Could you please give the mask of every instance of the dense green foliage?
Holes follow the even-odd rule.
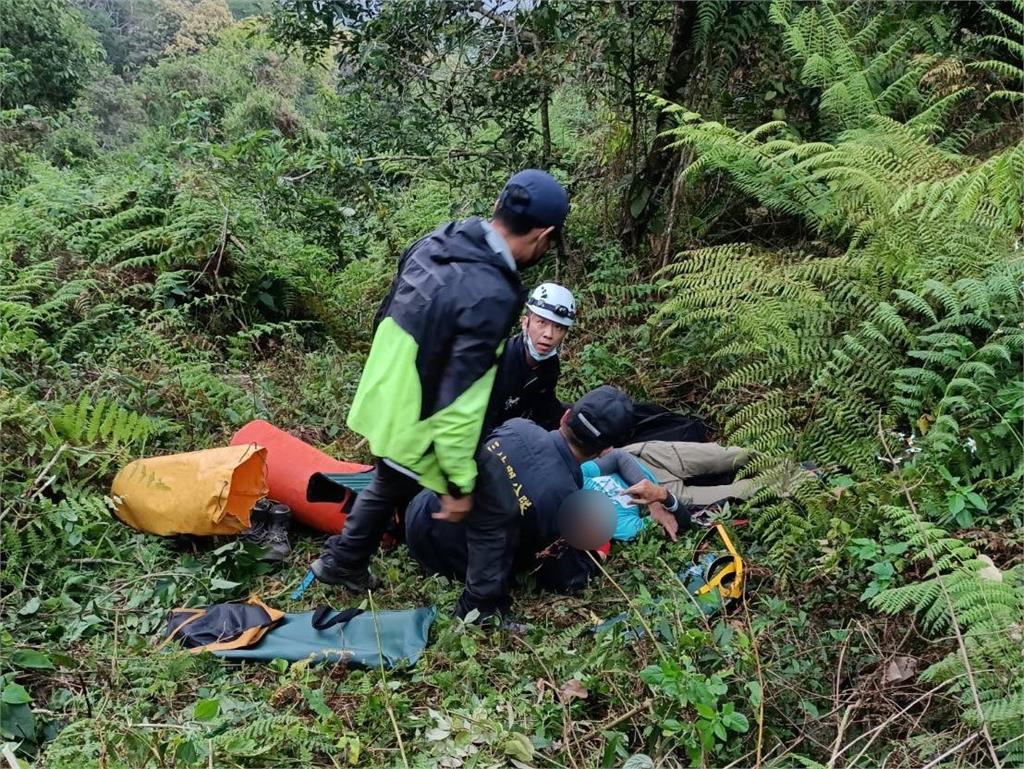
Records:
[[[691,766],[1024,766],[1024,375],[1024,260],[1021,256],[1024,149],[1021,130],[1021,3],[660,3],[284,2],[270,20],[259,2],[83,0],[75,5],[0,0],[0,606],[0,729],[13,751],[44,766],[486,765],[559,766]],[[754,448],[763,492],[732,513],[751,522],[735,532],[751,572],[747,598],[730,615],[703,617],[675,580],[697,537],[673,546],[653,532],[614,552],[604,579],[578,597],[541,596],[526,585],[516,597],[527,635],[485,634],[446,616],[459,586],[419,576],[401,547],[374,565],[386,582],[374,605],[442,607],[432,643],[416,670],[389,674],[284,664],[229,666],[208,658],[153,650],[167,611],[256,593],[286,611],[345,598],[318,586],[299,604],[288,599],[320,541],[299,535],[293,560],[276,574],[236,541],[187,552],[129,530],[110,516],[109,483],[119,467],[138,456],[218,446],[250,418],[265,418],[342,458],[366,458],[343,422],[367,346],[370,322],[404,245],[444,219],[487,211],[504,177],[523,164],[546,164],[574,195],[566,248],[526,279],[559,278],[576,290],[584,312],[564,352],[562,398],[604,382],[712,419],[724,440]],[[647,625],[643,640],[586,633],[596,620],[626,609]],[[819,483],[789,469],[810,458],[825,472]]]
[[[95,34],[84,22],[80,15],[59,0],[5,0],[0,7],[0,109],[12,106],[33,105],[37,107],[60,109],[69,106],[91,74],[91,68],[100,59],[100,50]]]

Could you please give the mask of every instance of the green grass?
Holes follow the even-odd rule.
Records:
[[[13,648],[42,647],[58,669],[18,675],[36,700],[70,723],[45,753],[46,765],[208,765],[211,746],[215,765],[301,764],[309,760],[330,764],[330,748],[337,740],[360,746],[362,763],[399,765],[398,740],[385,711],[393,711],[412,764],[423,765],[423,758],[478,754],[494,762],[534,746],[540,763],[572,763],[608,743],[599,728],[652,696],[636,674],[657,656],[652,644],[593,638],[586,631],[594,619],[616,613],[625,607],[624,598],[606,584],[575,597],[539,596],[528,590],[518,593],[519,618],[533,626],[525,637],[483,632],[452,619],[449,611],[461,587],[439,578],[424,579],[401,547],[374,563],[386,586],[373,595],[374,605],[384,608],[437,605],[440,611],[427,652],[414,671],[351,671],[335,665],[230,664],[210,657],[154,648],[169,607],[199,605],[252,591],[274,606],[290,612],[322,604],[345,606],[350,600],[337,590],[316,585],[297,603],[288,596],[319,548],[319,540],[297,537],[293,560],[282,571],[253,578],[239,572],[238,564],[212,552],[184,557],[143,536],[118,530],[120,563],[78,564],[86,578],[60,595],[45,597],[39,609],[11,623]],[[655,591],[672,563],[681,564],[685,550],[648,542],[638,548],[653,561],[649,564],[617,557],[619,576],[628,592],[639,597],[644,585]],[[283,734],[279,745],[249,744],[232,736],[246,725],[268,719],[280,720],[295,737],[306,730],[324,738],[311,750]],[[639,747],[638,736],[650,731],[650,714],[645,709],[615,727],[611,743]],[[557,691],[575,677],[588,691],[587,698],[561,704]],[[199,702],[217,700],[217,716],[197,719]],[[210,586],[215,578],[243,581],[237,590],[217,591]],[[37,646],[30,642],[56,633],[64,629],[62,642]],[[679,625],[690,633],[701,625],[688,615]],[[458,736],[453,743],[438,734],[445,728]]]
[[[764,691],[765,719],[772,729],[761,750],[782,750],[785,735],[798,733],[815,714],[828,712],[832,686],[823,675],[849,637],[835,618],[812,619],[771,595],[751,595],[748,609],[705,620],[684,596],[674,575],[688,561],[696,534],[673,546],[651,531],[635,544],[617,548],[608,566],[613,582],[603,579],[578,596],[539,595],[527,579],[515,592],[518,618],[532,627],[525,636],[484,632],[453,619],[449,613],[461,587],[441,578],[424,578],[401,546],[376,558],[374,568],[386,583],[372,598],[380,609],[435,605],[440,609],[426,653],[414,669],[387,672],[278,662],[236,664],[156,646],[169,609],[255,594],[284,611],[306,610],[318,604],[351,605],[339,590],[315,584],[298,603],[289,598],[323,539],[297,533],[291,560],[270,574],[239,544],[186,554],[110,519],[77,522],[105,555],[92,559],[70,547],[60,551],[67,560],[51,565],[38,556],[27,564],[25,587],[4,596],[5,654],[32,649],[44,653],[55,669],[12,671],[32,697],[40,738],[59,729],[55,740],[43,746],[40,762],[47,766],[128,766],[403,765],[402,749],[410,765],[492,765],[513,759],[539,766],[617,766],[634,753],[683,757],[715,764],[751,760],[758,745],[758,692]],[[597,639],[588,631],[597,621],[625,610],[653,611],[645,619],[657,638],[637,641],[612,632]],[[744,717],[746,731],[728,731],[701,747],[700,734],[687,729],[733,709]],[[646,672],[681,667],[683,687]],[[801,673],[804,679],[797,693],[788,680]],[[574,698],[565,685],[579,681]]]
[[[415,669],[386,673],[301,664],[235,664],[157,646],[168,611],[257,594],[285,612],[349,604],[343,593],[317,585],[297,603],[288,598],[321,546],[322,538],[296,534],[292,560],[272,573],[239,545],[223,542],[197,553],[173,551],[164,541],[132,531],[112,517],[103,499],[116,470],[134,457],[221,446],[248,419],[265,418],[343,459],[368,459],[342,424],[363,358],[359,351],[286,332],[271,334],[260,346],[228,344],[234,337],[205,336],[186,317],[187,310],[139,315],[148,321],[100,337],[70,364],[16,348],[6,354],[25,378],[4,377],[0,400],[4,439],[0,483],[4,490],[2,595],[4,696],[14,700],[23,686],[36,722],[26,740],[14,740],[20,754],[46,767],[403,765],[402,750],[410,766],[618,766],[635,754],[695,765],[790,765],[799,757],[826,763],[836,743],[856,740],[928,690],[920,681],[882,687],[880,672],[894,653],[935,659],[950,648],[945,642],[929,647],[900,620],[872,616],[857,599],[872,578],[867,566],[821,547],[818,562],[797,564],[811,579],[779,587],[762,541],[747,527],[735,532],[750,573],[747,602],[725,616],[703,618],[673,576],[690,560],[695,532],[673,545],[654,532],[614,551],[605,577],[577,596],[542,595],[525,579],[515,592],[518,619],[532,626],[526,635],[488,634],[453,620],[450,612],[461,586],[422,575],[402,547],[379,556],[373,567],[386,583],[373,597],[378,608],[439,607],[429,647]],[[150,438],[120,441],[100,430],[90,439],[91,411],[77,424],[77,402],[82,392],[161,420]],[[868,759],[896,753],[905,765],[933,757],[936,740],[914,743],[907,722],[893,721],[868,748]],[[653,635],[637,641],[612,632],[597,639],[588,631],[600,620],[624,611],[641,612]],[[921,717],[944,741],[959,704],[939,691]],[[603,344],[597,331],[582,331],[578,345]],[[583,368],[579,377],[601,379],[601,369]]]

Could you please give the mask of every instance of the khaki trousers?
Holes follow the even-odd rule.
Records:
[[[750,451],[737,447],[724,447],[716,443],[707,443],[664,441],[650,441],[626,446],[625,450],[643,461],[650,469],[660,484],[665,487],[685,505],[705,506],[727,499],[747,499],[757,491],[758,487],[752,480],[742,479],[729,484],[713,486],[686,485],[686,480],[702,475],[735,472],[750,460]]]

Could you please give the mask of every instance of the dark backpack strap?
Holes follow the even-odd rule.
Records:
[[[339,612],[332,617],[331,614],[334,610],[330,607],[326,605],[321,605],[315,608],[311,621],[313,628],[320,630],[324,630],[339,624],[345,623],[362,613],[364,609],[354,608],[346,609]]]

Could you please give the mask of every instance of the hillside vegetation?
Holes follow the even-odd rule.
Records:
[[[493,766],[1011,767],[1024,765],[1024,259],[1023,4],[1019,2],[634,3],[303,0],[0,0],[0,683],[5,760],[50,767]],[[236,540],[189,552],[127,528],[111,515],[110,480],[132,458],[221,446],[247,421],[263,418],[343,459],[369,458],[344,421],[369,345],[370,323],[406,245],[444,220],[487,212],[509,173],[529,165],[551,169],[573,195],[565,245],[525,280],[557,279],[574,289],[582,309],[563,356],[560,396],[566,401],[603,382],[710,421],[721,441],[754,449],[763,491],[728,514],[750,522],[734,531],[750,572],[745,599],[731,613],[704,617],[674,576],[689,562],[697,532],[673,545],[653,530],[613,552],[603,579],[571,598],[519,589],[516,607],[528,634],[485,633],[448,616],[461,586],[421,576],[401,546],[378,557],[375,607],[439,606],[429,649],[414,670],[388,673],[283,663],[230,665],[214,658],[154,649],[169,610],[257,594],[282,611],[346,602],[341,592],[317,585],[299,603],[289,599],[322,539],[297,533],[292,560],[275,572]],[[640,640],[588,632],[597,621],[628,609],[649,630]],[[787,490],[778,469],[811,459],[824,480]]]

